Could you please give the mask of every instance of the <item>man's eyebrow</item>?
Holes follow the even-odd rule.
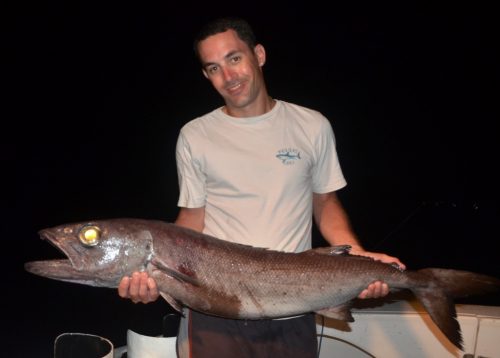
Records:
[[[241,53],[241,51],[236,50],[232,50],[234,51],[231,51],[224,56],[224,60],[225,58],[226,60],[239,53]],[[218,63],[214,62],[206,62],[202,64],[202,67],[205,69],[210,66],[214,65],[218,65]]]
[[[217,63],[213,62],[204,62],[203,64],[202,62],[202,67],[203,69],[207,69],[209,67],[213,65],[217,65]]]
[[[242,51],[234,50],[230,52],[223,57],[226,59],[231,58],[233,56],[241,52]]]

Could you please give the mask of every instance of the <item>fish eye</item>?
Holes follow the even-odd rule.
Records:
[[[98,244],[101,236],[101,231],[99,227],[91,225],[90,225],[83,227],[80,231],[78,236],[79,236],[80,241],[86,246],[94,246]]]

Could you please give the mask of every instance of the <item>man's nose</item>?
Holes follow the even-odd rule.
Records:
[[[235,78],[235,74],[233,70],[227,67],[223,67],[222,70],[223,77],[226,82],[230,81]]]

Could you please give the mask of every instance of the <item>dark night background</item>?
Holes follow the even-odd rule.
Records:
[[[83,286],[44,279],[24,272],[25,261],[61,257],[55,248],[38,238],[37,230],[67,222],[112,217],[138,217],[173,221],[177,213],[177,178],[174,152],[177,135],[183,124],[223,103],[202,75],[191,48],[192,37],[202,24],[217,15],[239,15],[250,20],[269,57],[264,69],[271,96],[317,109],[332,121],[339,155],[349,186],[338,192],[365,247],[397,256],[412,269],[435,266],[470,270],[500,276],[497,247],[499,218],[498,133],[498,23],[491,8],[472,5],[411,3],[384,5],[328,5],[331,10],[312,3],[282,6],[266,4],[180,3],[175,6],[166,1],[139,4],[47,1],[13,5],[4,10],[4,117],[1,144],[4,216],[2,228],[3,254],[2,357],[50,357],[55,336],[68,331],[103,335],[118,347],[126,344],[126,329],[152,335],[160,334],[161,317],[171,309],[162,299],[150,305],[135,305],[119,298],[115,290]],[[459,302],[500,305],[499,295],[488,295]],[[318,235],[314,244],[322,245]]]

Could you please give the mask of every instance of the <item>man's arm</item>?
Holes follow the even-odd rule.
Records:
[[[367,256],[386,263],[396,263],[400,268],[405,269],[405,265],[396,258],[380,253],[369,252],[364,249],[357,239],[352,229],[347,215],[342,205],[335,192],[321,194],[313,193],[313,208],[314,218],[320,232],[325,240],[332,245],[348,245],[352,246],[351,253],[358,255]],[[360,293],[359,298],[375,298],[387,295],[389,291],[387,284],[377,280]]]
[[[155,281],[145,272],[134,272],[131,277],[125,276],[120,282],[118,289],[119,295],[123,298],[129,298],[135,303],[147,303],[155,301],[159,296],[159,292]],[[205,207],[199,208],[181,208],[177,218],[175,224],[202,232],[204,227]]]
[[[178,216],[174,224],[192,229],[197,231],[202,232],[204,228],[205,214],[205,207],[198,208],[181,208],[179,212]]]

